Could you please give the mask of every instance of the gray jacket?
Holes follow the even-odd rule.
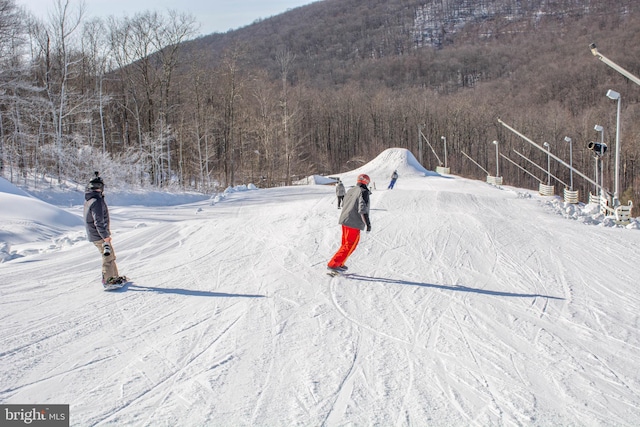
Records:
[[[359,184],[348,191],[344,199],[342,211],[339,219],[339,223],[348,227],[363,230],[366,228],[370,229],[371,225],[369,220],[370,202],[369,196],[370,192],[368,188],[363,184]]]
[[[338,183],[336,186],[336,195],[339,196],[345,196],[346,192],[345,193],[345,188],[342,182],[338,182]]]
[[[92,242],[103,240],[110,237],[110,221],[108,209],[102,193],[97,191],[88,190],[85,194],[84,214],[87,236],[89,241]]]

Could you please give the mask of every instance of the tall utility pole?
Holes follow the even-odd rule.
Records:
[[[614,193],[614,207],[619,206],[619,180],[620,158],[620,125],[621,103],[621,98],[620,93],[613,90],[608,90],[606,96],[612,100],[617,100],[617,108],[616,131],[616,136],[615,159],[615,170]]]
[[[591,43],[589,47],[593,55],[600,60],[632,81],[640,86],[640,79],[625,69],[598,52],[597,48],[595,43]]]
[[[569,143],[570,151],[570,190],[573,191],[573,164],[572,160],[573,156],[572,151],[572,140],[569,136],[565,136],[564,140]]]
[[[494,140],[493,143],[496,147],[496,177],[500,176],[499,175],[499,144],[497,140]]]
[[[441,138],[444,142],[444,167],[447,168],[447,140],[445,136],[441,136]]]
[[[547,173],[548,177],[547,184],[549,187],[551,184],[550,164],[550,145],[548,142],[544,142],[543,145],[546,148],[547,152],[548,165],[547,166]]]
[[[419,124],[418,127],[418,151],[419,162],[423,167],[423,149],[422,132],[423,124]]]

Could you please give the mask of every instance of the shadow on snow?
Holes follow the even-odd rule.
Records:
[[[526,294],[506,292],[488,290],[463,286],[451,286],[426,283],[413,282],[405,280],[401,280],[352,274],[345,274],[350,280],[355,280],[386,283],[434,288],[438,289],[461,292],[467,292],[495,296],[508,297],[531,298],[537,297],[558,300],[564,300],[564,298],[553,296],[537,294]]]
[[[162,294],[171,294],[202,297],[230,297],[253,298],[263,298],[267,296],[263,295],[237,294],[224,293],[177,288],[165,288],[153,287],[130,284],[126,286],[127,291],[146,292],[154,292]]]

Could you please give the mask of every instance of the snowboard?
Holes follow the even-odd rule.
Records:
[[[103,287],[105,291],[112,291],[117,290],[122,288],[129,283],[129,279],[123,276],[122,275],[123,280],[121,283],[113,284],[103,284]]]

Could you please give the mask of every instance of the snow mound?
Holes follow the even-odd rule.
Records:
[[[327,185],[334,184],[337,182],[335,178],[319,175],[311,175],[311,176],[304,178],[293,183],[295,185]]]
[[[225,189],[224,192],[215,194],[210,197],[210,205],[214,205],[223,201],[231,194],[239,192],[244,192],[249,191],[258,190],[258,187],[251,183],[247,185],[239,185],[234,187],[230,186]]]
[[[12,194],[15,195],[27,197],[30,197],[29,194],[22,190],[17,187],[4,178],[0,177],[0,193]]]
[[[50,241],[63,233],[75,228],[80,228],[84,225],[81,217],[44,202],[29,195],[12,184],[4,178],[0,178],[0,220],[0,262],[15,257],[10,246],[30,242]]]
[[[376,182],[382,183],[388,181],[393,172],[397,171],[400,179],[411,177],[438,176],[435,172],[429,171],[420,164],[412,153],[408,149],[402,148],[390,148],[385,150],[374,159],[368,163],[352,171],[340,174],[340,178],[347,185],[355,182],[359,174],[367,174],[371,179],[372,185]]]
[[[549,210],[567,219],[574,220],[589,225],[595,225],[603,227],[615,227],[631,229],[635,230],[640,229],[640,223],[639,218],[632,218],[628,224],[618,224],[613,216],[607,216],[602,213],[598,204],[586,204],[582,203],[576,204],[565,203],[559,196],[552,199],[543,201],[543,206]]]

